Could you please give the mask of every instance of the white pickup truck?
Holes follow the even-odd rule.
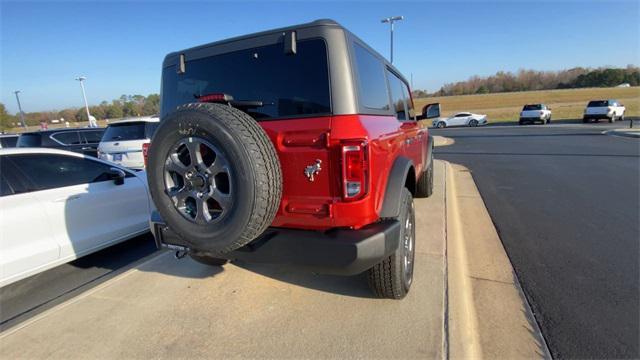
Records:
[[[544,104],[526,104],[520,114],[519,120],[519,124],[522,125],[525,123],[534,123],[539,121],[543,124],[547,124],[551,122],[551,117],[552,113],[550,108]]]
[[[607,119],[611,123],[617,120],[624,120],[625,106],[616,100],[610,99],[608,100],[594,100],[589,102],[585,110],[583,118],[583,122],[586,123],[592,120],[598,121],[601,119]]]

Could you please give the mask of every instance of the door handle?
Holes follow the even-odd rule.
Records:
[[[56,202],[61,202],[77,200],[77,199],[81,198],[82,194],[75,194],[73,195],[59,198],[54,200]]]
[[[93,150],[93,148],[91,147],[82,147],[81,150]]]

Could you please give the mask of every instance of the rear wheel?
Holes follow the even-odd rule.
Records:
[[[392,299],[403,299],[407,294],[413,281],[413,274],[415,254],[415,215],[413,202],[413,198],[408,189],[404,188],[402,192],[401,212],[397,219],[401,224],[399,244],[398,249],[391,255],[380,263],[368,270],[368,278],[369,286],[377,297]]]
[[[431,196],[433,192],[433,173],[434,161],[431,157],[430,163],[426,170],[422,174],[418,180],[416,187],[416,197],[423,198]]]
[[[443,122],[441,121],[437,123],[436,126],[438,128],[445,128],[446,126],[447,125]]]

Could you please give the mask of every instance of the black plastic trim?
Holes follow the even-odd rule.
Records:
[[[212,256],[234,260],[241,260],[250,263],[265,263],[285,265],[317,273],[339,275],[355,275],[365,271],[377,264],[397,250],[399,245],[400,223],[394,219],[369,225],[357,230],[345,229],[335,229],[324,232],[317,231],[274,228],[270,228],[259,238],[239,249],[226,254],[212,254]],[[182,239],[165,225],[157,212],[153,212],[151,219],[151,228],[159,248],[168,248],[176,250],[202,252],[197,249],[190,249]]]
[[[383,205],[380,214],[380,218],[394,218],[400,215],[401,199],[401,192],[405,185],[408,174],[413,165],[412,161],[410,159],[403,157],[398,157],[394,162],[388,178]]]

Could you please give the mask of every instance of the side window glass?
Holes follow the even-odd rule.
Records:
[[[387,70],[386,72],[389,80],[393,109],[396,114],[397,119],[402,121],[407,120],[407,116],[406,103],[405,93],[403,89],[405,86],[403,82],[394,74]]]
[[[12,188],[9,184],[4,174],[0,174],[0,197],[2,196],[13,195],[14,193]]]
[[[6,157],[2,157],[4,158],[0,158],[0,196],[5,196],[14,194],[14,189],[11,187],[6,175],[11,171],[8,169],[8,163],[5,161]]]
[[[370,109],[385,110],[389,110],[389,102],[383,64],[380,60],[359,44],[354,43],[355,61],[358,79],[358,92],[360,101],[363,106]]]
[[[55,139],[58,142],[63,144],[64,145],[77,145],[81,143],[81,141],[79,135],[77,131],[65,131],[67,132],[62,132],[53,134],[52,133],[51,138]]]
[[[406,102],[407,107],[409,114],[409,119],[414,120],[415,120],[415,112],[412,99],[410,95],[410,92],[408,87],[405,83],[403,86],[403,91]]]
[[[23,176],[29,179],[34,185],[36,190],[43,190],[57,188],[82,184],[99,182],[109,180],[108,172],[109,166],[105,164],[87,159],[70,156],[47,154],[27,154],[11,156],[12,165],[19,170]]]
[[[89,131],[82,131],[80,132],[83,142],[83,143],[92,144],[96,144],[100,142],[102,137],[103,131],[101,130],[91,130]]]

